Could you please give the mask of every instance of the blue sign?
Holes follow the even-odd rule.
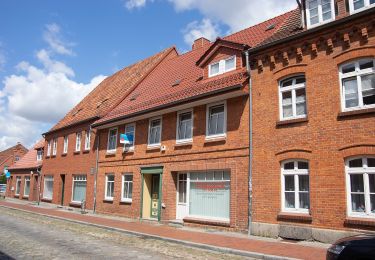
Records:
[[[5,174],[6,178],[10,178],[10,172],[6,169],[4,169]]]
[[[133,141],[134,139],[132,134],[120,134],[120,143],[125,144],[129,144],[133,143]]]

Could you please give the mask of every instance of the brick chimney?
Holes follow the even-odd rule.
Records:
[[[203,37],[196,39],[193,44],[192,46],[192,50],[195,50],[206,46],[210,44],[210,41],[207,39]]]

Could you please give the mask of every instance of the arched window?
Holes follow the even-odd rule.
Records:
[[[306,109],[306,81],[304,75],[298,75],[300,76],[291,77],[281,81],[279,85],[280,110],[280,120],[282,120],[306,117],[307,112]]]
[[[346,161],[346,177],[347,189],[348,211],[348,215],[355,216],[362,216],[375,217],[375,157],[360,157],[358,158],[351,158]]]
[[[309,162],[302,160],[289,160],[283,162],[281,166],[282,184],[282,211],[289,212],[297,212],[308,213],[310,207],[309,184]]]

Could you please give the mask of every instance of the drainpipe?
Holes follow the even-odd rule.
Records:
[[[249,169],[248,174],[249,184],[248,201],[249,203],[248,208],[249,206],[248,213],[248,233],[249,237],[252,233],[251,231],[252,217],[252,166],[253,150],[252,145],[253,147],[253,132],[252,127],[253,129],[252,118],[253,111],[252,102],[252,82],[250,64],[249,58],[249,54],[248,49],[245,53],[246,59],[246,66],[247,72],[249,76]]]
[[[97,137],[96,146],[96,161],[95,172],[94,189],[94,198],[93,213],[97,212],[96,211],[96,202],[97,184],[98,167],[99,153],[99,141],[100,137],[98,133],[98,130],[96,130],[96,139]],[[90,125],[90,134],[92,129]]]

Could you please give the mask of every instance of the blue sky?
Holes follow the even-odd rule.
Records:
[[[201,36],[211,39],[237,31],[294,8],[297,3],[293,0],[219,0],[66,0],[62,1],[52,0],[1,0],[0,6],[0,151],[20,141],[29,147],[81,99],[107,76],[124,67],[164,49],[174,45],[182,52],[190,51],[192,40]]]

